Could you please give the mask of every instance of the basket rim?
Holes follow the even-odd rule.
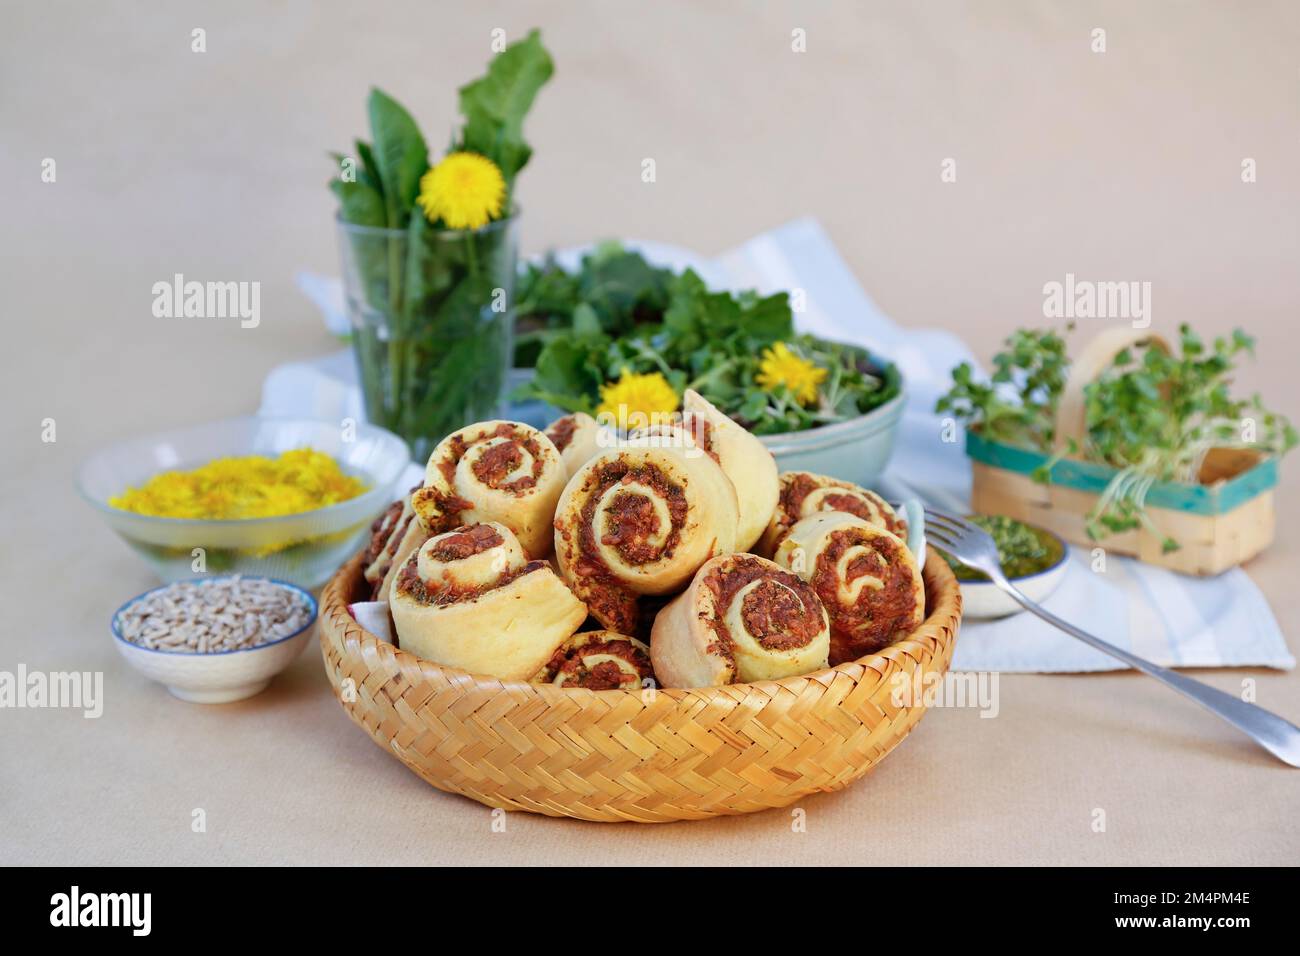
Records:
[[[804,675],[771,680],[690,688],[653,687],[654,693],[667,695],[675,701],[730,695],[744,696],[748,687],[772,688],[781,687],[797,692],[811,681],[828,687],[841,674],[857,680],[869,669],[885,674],[891,661],[910,650],[923,651],[940,649],[946,640],[954,640],[961,620],[962,604],[959,582],[943,558],[931,549],[921,573],[927,595],[935,598],[922,623],[906,637],[873,654]],[[385,641],[363,627],[350,613],[343,585],[353,582],[365,553],[363,548],[334,574],[321,593],[319,618],[321,623],[338,632],[343,644],[355,641],[362,656],[389,655],[403,672],[419,672],[422,678],[496,686],[502,692],[534,696],[553,701],[584,702],[645,693],[643,688],[598,690],[560,687],[478,674],[426,660]],[[325,626],[320,629],[320,641],[328,640]]]

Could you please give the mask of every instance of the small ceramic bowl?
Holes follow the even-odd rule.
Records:
[[[261,579],[298,593],[310,606],[310,619],[298,631],[268,643],[249,648],[209,653],[149,649],[125,640],[120,629],[121,614],[134,604],[166,586],[149,590],[128,601],[114,613],[111,626],[117,649],[129,664],[147,677],[163,684],[173,696],[186,701],[198,703],[228,703],[252,697],[266,688],[274,676],[289,666],[307,645],[317,618],[318,606],[314,596],[296,585],[272,579]]]
[[[891,457],[906,401],[905,395],[901,393],[883,405],[853,419],[800,432],[760,436],[763,443],[775,456],[780,471],[805,471],[832,476],[870,487],[883,472]]]
[[[1017,602],[990,581],[978,581],[960,580],[963,609],[963,617],[971,619],[994,619],[1008,616],[1024,610]],[[1033,574],[1008,578],[1014,585],[1033,601],[1040,603],[1050,596],[1059,586],[1064,579],[1068,570],[1069,548],[1065,541],[1053,532],[1031,525],[1032,530],[1037,534],[1055,539],[1060,546],[1060,556],[1050,567]]]

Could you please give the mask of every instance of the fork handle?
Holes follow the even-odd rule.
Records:
[[[994,581],[1027,610],[1086,644],[1123,662],[1155,678],[1219,716],[1243,732],[1281,760],[1294,767],[1300,767],[1300,728],[1269,711],[1193,679],[1155,664],[1109,643],[1056,616],[1030,599],[1006,579]]]

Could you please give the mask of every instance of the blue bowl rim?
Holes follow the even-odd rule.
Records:
[[[1069,559],[1070,553],[1069,545],[1062,536],[1046,528],[1018,519],[1013,519],[1041,534],[1047,535],[1056,540],[1062,547],[1060,558],[1050,566],[1032,574],[1008,577],[1009,581],[1013,582],[1027,581],[1037,577],[1051,573],[1057,570]],[[984,580],[968,580],[958,579],[959,586],[997,587],[992,581]],[[927,540],[927,547],[933,546]]]
[[[315,624],[319,614],[319,604],[316,598],[305,588],[284,580],[258,575],[222,574],[199,578],[195,583],[235,578],[266,581],[296,592],[305,597],[310,608],[310,616],[308,622],[292,633],[278,639],[251,647],[211,652],[164,650],[146,647],[127,640],[121,635],[118,620],[123,611],[147,597],[180,582],[168,582],[142,592],[128,600],[115,610],[110,619],[110,629],[116,641],[133,649],[156,654],[199,659],[221,657],[227,655],[259,651],[295,638]]]
[[[199,518],[182,518],[147,515],[114,507],[96,497],[86,490],[83,474],[90,462],[120,445],[138,441],[146,441],[162,432],[147,434],[98,448],[83,459],[78,469],[75,484],[79,496],[99,513],[114,516],[127,516],[136,521],[176,527],[257,527],[290,520],[298,520],[336,514],[345,509],[358,509],[361,502],[367,502],[364,511],[372,514],[377,505],[386,505],[391,502],[393,484],[398,480],[410,461],[410,447],[401,437],[381,426],[366,422],[358,422],[358,427],[372,429],[399,442],[406,451],[406,460],[387,484],[377,483],[356,497],[296,514],[249,518],[205,519]],[[326,425],[332,423],[324,419],[290,416],[265,416],[254,414],[183,426],[179,430],[193,429],[252,419],[273,423],[293,422]]]
[[[775,455],[799,453],[819,450],[830,446],[839,447],[845,438],[866,437],[851,433],[868,425],[879,422],[878,430],[885,431],[896,426],[902,415],[908,396],[907,387],[903,384],[895,397],[868,412],[846,420],[797,431],[760,435],[755,436]]]

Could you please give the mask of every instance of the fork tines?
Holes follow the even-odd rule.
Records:
[[[925,512],[926,524],[926,534],[940,541],[944,537],[951,538],[961,534],[972,527],[968,522],[961,518],[927,508]]]

